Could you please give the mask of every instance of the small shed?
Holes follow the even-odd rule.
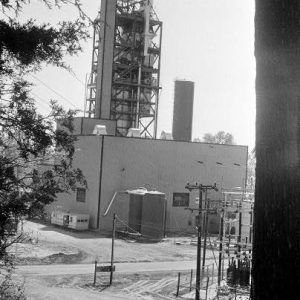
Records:
[[[129,214],[128,219],[129,227],[141,233],[145,238],[154,239],[159,239],[163,238],[165,233],[166,217],[166,201],[165,194],[157,191],[149,191],[142,189],[134,190],[127,191],[130,197],[129,202]]]
[[[149,191],[144,188],[140,188],[136,189],[123,191],[116,191],[113,196],[102,217],[112,218],[112,215],[115,213],[121,221],[120,223],[123,231],[134,234],[140,234],[143,238],[151,240],[159,240],[164,237],[166,228],[166,219],[167,201],[164,193],[157,191]],[[121,195],[125,195],[122,198]]]

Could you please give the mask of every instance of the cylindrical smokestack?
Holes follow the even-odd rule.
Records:
[[[173,127],[172,131],[173,139],[176,140],[187,141],[191,141],[192,137],[192,130],[193,112],[194,90],[194,82],[189,81],[175,80],[174,100],[173,121]]]

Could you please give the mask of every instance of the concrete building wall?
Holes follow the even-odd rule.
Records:
[[[98,136],[81,136],[75,143],[74,167],[80,168],[84,174],[88,184],[88,187],[86,191],[86,198],[85,202],[76,202],[76,191],[74,192],[59,194],[57,200],[50,206],[46,209],[50,213],[54,210],[61,210],[79,213],[85,213],[90,215],[90,228],[97,228],[97,217],[99,194],[99,178],[101,163],[100,165],[102,141],[102,137]]]
[[[187,182],[193,183],[197,181],[203,184],[212,184],[216,183],[218,187],[229,188],[243,186],[246,174],[247,146],[237,146],[157,140],[108,136],[79,136],[76,145],[76,152],[73,165],[81,169],[86,177],[88,186],[85,203],[77,202],[75,193],[59,195],[58,201],[53,204],[51,209],[57,208],[79,213],[88,213],[90,217],[90,228],[98,228],[98,214],[100,217],[99,222],[100,230],[107,231],[111,230],[112,224],[112,215],[115,211],[121,219],[128,221],[129,203],[129,195],[119,194],[106,216],[103,216],[115,192],[144,187],[150,190],[158,190],[166,195],[167,203],[167,212],[166,227],[167,231],[182,232],[195,232],[195,217],[197,213],[186,210],[182,207],[173,207],[173,193],[190,193],[184,188]],[[196,198],[199,194],[191,191],[189,207],[197,207]],[[209,198],[215,200],[220,199],[220,193],[210,193]],[[211,218],[215,223],[218,217],[216,216]],[[99,201],[99,188],[101,189],[100,202]]]
[[[251,242],[252,244],[252,229],[253,213],[253,203],[252,203],[247,202],[243,204],[242,221],[241,240],[241,242],[247,243]],[[249,212],[252,211],[252,213]],[[251,208],[252,205],[252,210]]]
[[[247,243],[252,242],[252,230],[250,225],[252,225],[253,217],[253,203],[249,202],[244,202],[242,203],[241,216],[242,216],[241,221],[242,226],[241,227],[241,242],[244,243],[249,242]],[[239,222],[236,222],[232,225],[234,225],[236,234],[239,234]],[[250,212],[252,211],[252,217],[250,213]],[[252,206],[252,210],[251,208]]]
[[[100,229],[111,229],[111,213],[106,217],[102,216],[108,205],[115,191],[144,187],[150,190],[157,190],[166,194],[167,202],[167,230],[176,231],[185,231],[194,230],[195,222],[195,213],[185,210],[184,207],[173,207],[173,193],[187,193],[185,186],[187,182],[192,182],[199,181],[203,184],[212,184],[217,183],[218,187],[230,188],[244,185],[246,173],[247,147],[197,143],[192,143],[169,141],[114,137],[104,136],[103,161],[103,174],[106,175],[102,177]],[[190,207],[196,206],[195,200],[198,195],[195,191],[190,194]],[[211,198],[219,198],[220,194],[212,194]],[[203,161],[202,165],[196,161]]]

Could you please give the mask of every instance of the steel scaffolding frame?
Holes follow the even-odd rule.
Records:
[[[91,73],[90,73],[87,81],[85,94],[86,96],[84,110],[84,116],[90,118],[94,118],[95,114],[96,89],[97,70],[99,55],[98,56],[99,50],[99,46],[100,28],[101,30],[100,23],[100,12],[99,12],[94,22],[93,40],[92,57],[92,62]]]
[[[157,113],[159,100],[160,82],[160,63],[161,53],[162,23],[158,19],[149,0],[138,1],[128,0],[116,0],[116,16],[114,34],[112,77],[110,112],[110,119],[115,120],[117,125],[116,132],[117,136],[126,136],[130,127],[140,128],[141,137],[156,138],[157,132]],[[85,115],[89,117],[94,117],[95,105],[95,99],[97,88],[96,84],[98,55],[98,48],[100,28],[100,18],[98,17],[95,22],[94,31],[92,65],[91,73],[87,87],[87,96],[85,108]],[[148,27],[146,31],[147,23],[145,9],[147,5],[150,7],[148,23]],[[148,46],[144,44],[147,42],[146,35],[148,36]]]

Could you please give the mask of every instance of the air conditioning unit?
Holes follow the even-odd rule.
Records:
[[[127,135],[127,137],[140,137],[140,129],[138,128],[129,128]]]
[[[107,133],[106,126],[104,125],[95,125],[94,129],[92,133],[92,134],[97,135],[107,135]]]
[[[162,131],[160,137],[160,139],[165,140],[173,140],[173,137],[171,133],[169,132]]]

